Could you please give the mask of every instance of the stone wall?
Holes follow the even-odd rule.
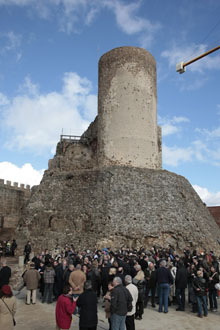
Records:
[[[6,184],[3,179],[0,179],[0,229],[12,228],[16,228],[19,220],[22,214],[24,206],[26,202],[30,196],[30,185],[19,184],[15,182],[12,186],[11,181],[6,181]]]
[[[111,247],[115,248],[123,246],[138,247],[144,246],[148,249],[153,245],[167,246],[171,244],[179,250],[188,245],[193,248],[210,249],[220,252],[219,245],[217,241],[220,237],[220,231],[206,207],[187,180],[183,177],[167,171],[113,166],[100,169],[75,170],[70,172],[64,171],[46,171],[41,184],[32,196],[26,210],[25,216],[17,233],[18,241],[22,246],[27,239],[31,240],[35,251],[45,247],[52,248],[57,244],[73,243],[77,248]]]

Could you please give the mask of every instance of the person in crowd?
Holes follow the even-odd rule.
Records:
[[[162,312],[164,306],[164,313],[168,313],[168,298],[170,289],[170,285],[173,285],[173,278],[169,269],[167,268],[166,267],[167,264],[165,260],[162,260],[160,263],[160,267],[157,269],[156,274],[156,279],[158,284],[159,294],[159,307],[158,312]]]
[[[17,244],[15,239],[13,239],[11,246],[11,254],[14,258],[15,254],[15,251],[17,247]]]
[[[10,280],[11,274],[11,269],[8,265],[7,267],[6,259],[3,259],[2,262],[2,268],[0,270],[0,290],[2,286],[6,284],[7,285],[8,285]]]
[[[24,264],[25,264],[29,261],[31,250],[31,245],[30,241],[28,241],[24,248],[24,255],[25,253]]]
[[[43,275],[44,281],[44,292],[43,296],[42,303],[47,302],[48,304],[53,302],[53,289],[55,274],[55,272],[51,264],[49,263],[45,266],[45,270]]]
[[[108,260],[106,255],[104,255],[103,262],[103,264],[101,266],[101,280],[102,292],[103,296],[105,296],[108,290],[109,276],[110,267],[111,265],[109,261]]]
[[[68,267],[67,266],[63,273],[63,280],[64,286],[67,285],[69,285],[69,279],[70,275],[74,270],[74,266],[73,264],[69,264]]]
[[[132,297],[130,293],[127,288],[126,288],[122,285],[122,281],[120,277],[115,277],[113,280],[113,284],[114,288],[111,292],[111,305],[110,309],[111,317],[111,324],[112,330],[125,330],[125,323],[126,317],[128,310],[128,306],[133,303],[132,302]]]
[[[137,273],[133,280],[133,284],[137,286],[138,292],[138,299],[136,304],[136,308],[135,319],[140,320],[142,319],[142,316],[144,312],[144,307],[145,289],[146,284],[144,272],[139,264],[138,263],[135,267]]]
[[[111,291],[113,290],[114,286],[113,287],[113,282],[109,282],[108,287],[108,291],[107,291],[105,296],[104,297],[105,307],[104,305],[105,309],[106,317],[108,320],[109,326],[109,330],[112,330],[111,325],[111,321],[110,316],[111,316],[110,312],[111,300]]]
[[[150,262],[147,269],[146,268],[144,272],[145,276],[146,284],[145,298],[144,303],[144,307],[147,308],[149,297],[149,292],[151,292],[151,304],[154,309],[155,305],[155,301],[156,285],[156,273],[155,266],[153,262]]]
[[[136,310],[136,306],[138,299],[139,293],[136,285],[132,284],[132,278],[130,275],[126,275],[125,278],[125,283],[126,287],[130,293],[132,297],[132,310],[127,312],[126,319],[125,324],[126,322],[126,329],[129,330],[135,330],[135,319],[134,321]]]
[[[65,285],[63,288],[63,292],[62,293],[59,297],[56,304],[56,330],[69,329],[70,329],[72,320],[72,314],[74,313],[76,306],[76,301],[77,299],[72,297],[72,289],[69,285]]]
[[[83,291],[84,287],[84,283],[86,282],[86,277],[85,273],[81,270],[81,265],[79,264],[77,264],[74,271],[70,273],[69,279],[69,283],[72,288],[73,293],[75,297],[79,296]]]
[[[53,288],[54,298],[56,300],[57,300],[59,296],[62,292],[63,288],[63,269],[62,264],[55,260],[53,263],[53,267],[55,272],[55,279]]]
[[[26,297],[26,304],[29,305],[31,304],[31,300],[33,305],[36,304],[36,296],[38,285],[40,279],[40,275],[38,271],[35,268],[35,264],[33,263],[30,264],[30,269],[25,272],[23,279],[26,285],[27,292]]]
[[[215,287],[216,284],[219,283],[219,275],[214,266],[211,266],[210,270],[210,274],[208,284],[209,293],[209,297],[210,311],[216,312],[218,308],[218,304],[217,297],[218,293],[216,288]]]
[[[178,264],[175,281],[176,289],[176,299],[178,306],[176,310],[177,311],[184,311],[185,309],[185,289],[187,288],[188,276],[188,272],[184,265],[184,261],[182,260],[180,260]]]
[[[0,329],[3,330],[13,330],[14,328],[14,319],[16,311],[16,301],[15,297],[14,297],[10,286],[5,284],[1,287],[0,292]]]
[[[79,329],[82,330],[96,330],[97,328],[98,321],[97,310],[97,298],[96,294],[92,289],[92,285],[91,281],[86,281],[84,285],[84,292],[79,295],[77,302],[77,307],[79,307]]]
[[[193,287],[195,291],[197,302],[198,313],[198,317],[202,318],[203,317],[202,308],[203,308],[205,318],[208,314],[207,301],[207,292],[206,294],[207,284],[205,279],[203,276],[203,272],[200,270],[197,271],[197,275],[195,278],[193,282]]]
[[[40,275],[39,287],[39,291],[41,294],[41,299],[43,298],[44,288],[44,280],[43,275],[45,270],[45,266],[43,261],[41,261],[39,266],[38,271]]]

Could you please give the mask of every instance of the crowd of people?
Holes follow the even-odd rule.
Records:
[[[1,257],[10,256],[15,256],[15,252],[17,247],[17,244],[15,239],[11,240],[6,240],[0,241],[0,259],[1,261]]]
[[[208,310],[214,313],[218,308],[219,272],[219,263],[213,251],[191,251],[188,246],[179,256],[171,246],[167,249],[154,247],[147,251],[143,248],[136,250],[123,248],[117,251],[113,251],[107,248],[94,251],[87,250],[77,251],[73,245],[61,249],[57,247],[52,251],[46,250],[29,260],[32,245],[28,241],[24,250],[26,268],[22,276],[27,290],[26,305],[36,304],[36,293],[39,288],[42,303],[51,303],[56,300],[56,319],[57,329],[70,329],[72,313],[79,313],[79,324],[80,330],[95,330],[98,322],[97,311],[97,303],[99,299],[102,303],[109,323],[109,330],[135,330],[135,320],[141,320],[150,302],[153,309],[158,303],[158,312],[168,313],[169,305],[174,304],[177,312],[184,312],[186,304],[190,304],[192,312],[197,313],[198,317],[207,317]],[[1,282],[1,272],[8,266],[4,265],[0,271],[0,288],[9,286],[9,278],[5,281]],[[189,300],[186,302],[186,295]],[[0,314],[2,307],[0,304]]]

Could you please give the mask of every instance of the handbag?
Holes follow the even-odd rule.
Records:
[[[220,283],[216,283],[215,286],[215,290],[216,288],[219,292],[220,290]]]
[[[11,311],[8,306],[2,298],[1,299],[4,303],[7,308],[12,316],[13,320],[14,327],[16,324],[16,322]]]

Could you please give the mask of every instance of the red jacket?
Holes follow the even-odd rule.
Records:
[[[72,317],[72,315],[74,311],[76,306],[76,302],[70,300],[70,298],[62,294],[63,295],[60,295],[57,301],[56,308],[56,322],[59,328],[64,329],[69,329],[71,325]]]

